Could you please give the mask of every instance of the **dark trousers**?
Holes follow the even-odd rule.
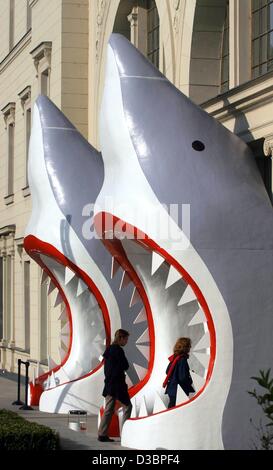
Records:
[[[107,436],[109,426],[113,415],[115,411],[115,404],[116,400],[113,396],[107,395],[105,399],[105,408],[104,413],[102,417],[98,431],[98,435],[101,436]],[[125,421],[130,418],[132,409],[132,405],[131,403],[128,405],[122,405],[124,411],[123,416],[123,418],[121,426],[122,427]]]
[[[169,400],[168,409],[174,407],[176,404],[176,395],[167,395],[169,396]]]

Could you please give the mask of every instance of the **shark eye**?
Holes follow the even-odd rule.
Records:
[[[205,145],[200,141],[197,140],[192,143],[192,148],[197,151],[203,151],[205,149]]]

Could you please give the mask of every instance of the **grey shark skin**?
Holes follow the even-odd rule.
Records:
[[[82,244],[90,257],[96,264],[106,280],[116,300],[121,318],[122,327],[131,331],[131,340],[126,352],[131,362],[139,364],[145,369],[147,365],[147,360],[135,346],[136,339],[143,333],[144,325],[135,325],[132,331],[132,323],[141,308],[140,303],[129,307],[133,288],[132,284],[124,289],[120,289],[122,269],[120,269],[111,280],[111,271],[112,257],[98,238],[91,236],[93,232],[91,207],[95,202],[104,180],[104,169],[101,155],[79,132],[50,99],[43,95],[38,97],[35,103],[37,107],[42,130],[45,169],[50,185],[53,197],[63,216],[62,224],[59,228],[61,234],[62,252],[75,264],[73,251],[70,246],[69,231],[70,226],[78,237],[78,242]],[[140,380],[136,372],[132,366],[129,371],[129,376],[133,384]],[[85,223],[86,231],[82,230]],[[115,331],[111,331],[112,338]],[[113,312],[109,311],[110,318]],[[57,229],[52,226],[52,231]],[[83,213],[84,208],[88,209]]]
[[[259,369],[266,369],[273,366],[273,288],[273,226],[272,207],[251,151],[245,143],[192,102],[178,90],[121,35],[112,34],[109,42],[114,54],[119,73],[125,119],[133,146],[143,173],[153,191],[162,204],[190,204],[191,214],[191,243],[205,263],[213,277],[226,303],[232,326],[234,349],[232,379],[224,411],[222,423],[222,438],[225,449],[251,449],[253,428],[250,422],[250,417],[258,423],[260,410],[246,391],[253,389],[252,375],[257,375]],[[203,150],[194,150],[192,143],[199,140],[204,146]]]

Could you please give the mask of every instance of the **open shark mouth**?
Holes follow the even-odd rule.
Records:
[[[48,362],[49,371],[36,377],[33,385],[40,386],[40,392],[53,390],[61,386],[85,379],[98,371],[104,363],[102,354],[111,341],[110,320],[107,305],[98,288],[89,276],[51,245],[30,235],[25,238],[24,244],[27,252],[43,270],[41,285],[49,279],[47,291],[48,295],[52,294],[57,291],[55,298],[54,307],[63,306],[59,319],[61,323],[60,344],[59,349],[61,360],[61,364],[56,364],[50,356]],[[138,392],[146,383],[149,379],[154,355],[154,331],[149,302],[138,277],[131,265],[130,267],[130,276],[138,287],[133,289],[128,307],[133,310],[134,317],[131,321],[134,325],[139,323],[141,333],[136,342],[135,346],[145,358],[145,367],[138,364],[134,353],[133,364],[126,378],[131,396]],[[118,267],[114,256],[111,268],[111,278],[115,276],[120,266],[124,269],[121,274],[119,290],[126,289],[129,283],[128,272],[128,264],[121,262]],[[137,315],[134,313],[135,307],[140,311]],[[149,323],[149,332],[145,325]]]
[[[24,244],[26,251],[41,267],[43,271],[41,284],[48,281],[47,294],[52,294],[57,291],[54,304],[54,308],[62,304],[60,319],[61,323],[60,341],[59,350],[61,363],[57,365],[50,356],[48,360],[49,371],[41,375],[37,374],[34,385],[41,385],[43,390],[50,390],[54,388],[86,377],[98,371],[102,364],[102,354],[106,346],[110,344],[110,321],[107,307],[104,300],[95,284],[85,273],[55,248],[51,245],[40,240],[30,235],[25,238]],[[81,340],[79,345],[79,337]]]
[[[206,300],[195,282],[183,267],[170,255],[155,242],[135,227],[108,213],[98,213],[95,218],[95,227],[105,245],[113,257],[113,275],[120,265],[124,270],[124,277],[127,284],[133,282],[135,286],[130,304],[137,302],[141,291],[145,307],[140,312],[134,323],[147,322],[147,328],[138,340],[138,347],[147,357],[152,356],[148,373],[149,381],[141,386],[131,387],[130,392],[133,404],[132,419],[144,418],[159,413],[168,413],[172,409],[167,409],[168,397],[164,393],[162,386],[165,375],[167,351],[171,352],[173,346],[178,336],[188,336],[192,338],[192,353],[189,360],[195,393],[190,399],[179,386],[177,395],[175,408],[183,406],[197,398],[206,388],[212,375],[216,352],[216,338],[214,324]],[[114,228],[118,226],[123,228],[120,232]],[[151,309],[151,317],[145,314]]]

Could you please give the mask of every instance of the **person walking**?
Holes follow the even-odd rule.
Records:
[[[109,438],[108,431],[113,414],[114,414],[116,401],[120,402],[124,409],[122,425],[131,416],[132,406],[128,391],[128,387],[125,380],[125,371],[129,368],[129,364],[125,355],[123,348],[128,343],[129,332],[122,329],[116,331],[113,343],[107,348],[103,355],[105,362],[104,366],[105,384],[102,394],[105,398],[105,408],[98,431],[98,440],[105,442],[113,442],[114,440]]]
[[[174,354],[168,358],[170,361],[166,370],[167,375],[165,379],[163,384],[163,388],[167,387],[165,392],[169,397],[169,401],[168,408],[175,407],[176,403],[177,388],[179,384],[183,390],[188,397],[190,393],[196,393],[192,385],[193,381],[191,376],[189,366],[187,361],[191,347],[191,339],[183,337],[177,340],[173,350]]]

